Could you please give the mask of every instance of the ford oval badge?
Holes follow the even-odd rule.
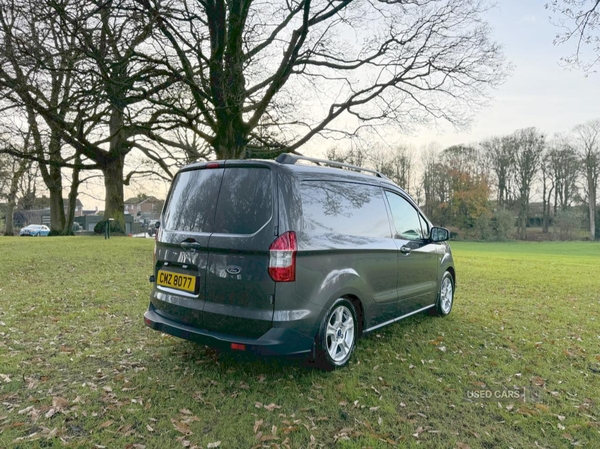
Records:
[[[241,273],[242,270],[241,267],[233,265],[229,265],[231,266],[227,266],[225,271],[229,274],[233,275],[237,275]]]

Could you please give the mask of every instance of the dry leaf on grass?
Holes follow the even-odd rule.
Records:
[[[113,424],[114,422],[113,420],[110,420],[106,421],[99,426],[99,428],[106,428]]]
[[[264,406],[265,409],[271,412],[275,410],[276,409],[281,409],[281,406],[273,403]]]
[[[190,435],[193,433],[188,425],[185,423],[171,419],[171,421],[175,429],[181,433],[185,434],[186,435]]]
[[[545,383],[544,379],[538,376],[536,376],[531,379],[533,384],[537,386],[544,386],[545,384]]]

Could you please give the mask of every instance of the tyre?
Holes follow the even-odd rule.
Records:
[[[340,298],[334,304],[328,312],[321,328],[316,344],[316,361],[319,367],[326,370],[331,370],[345,366],[348,362],[354,350],[358,335],[358,326],[356,310],[352,302],[344,298]]]
[[[443,317],[449,315],[451,311],[453,306],[454,294],[454,281],[452,276],[449,271],[446,271],[443,276],[440,284],[440,288],[437,299],[435,307],[433,309],[434,315],[441,316]]]

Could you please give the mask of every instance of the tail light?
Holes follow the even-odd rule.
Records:
[[[297,244],[296,235],[294,231],[288,231],[281,235],[271,244],[270,249],[269,275],[275,282],[290,282],[295,281],[296,261]]]

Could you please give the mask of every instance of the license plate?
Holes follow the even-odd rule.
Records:
[[[189,292],[194,293],[196,289],[196,277],[172,272],[168,271],[159,270],[157,278],[157,284],[163,286],[181,290]]]

